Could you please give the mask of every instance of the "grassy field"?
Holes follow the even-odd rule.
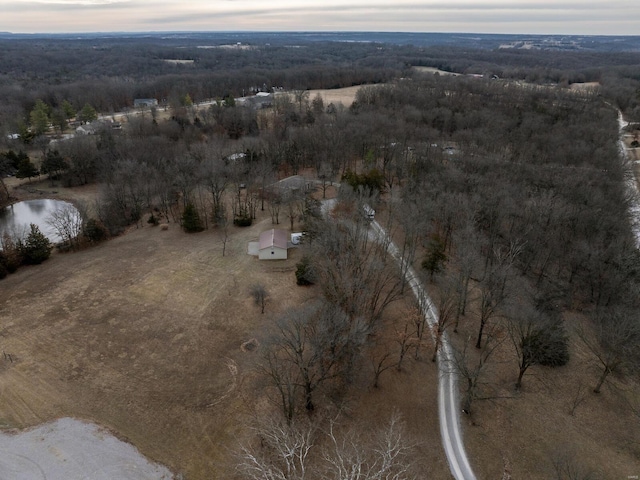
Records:
[[[233,228],[224,258],[220,233],[213,230],[187,236],[175,223],[166,231],[146,225],[90,249],[70,254],[57,254],[40,266],[24,267],[0,282],[0,347],[12,357],[13,363],[0,359],[0,428],[27,428],[60,417],[69,416],[94,421],[134,444],[142,453],[190,479],[229,479],[234,475],[233,448],[249,434],[255,416],[272,410],[254,367],[261,350],[243,351],[241,344],[253,338],[262,338],[274,315],[319,293],[295,285],[294,269],[300,253],[293,248],[287,261],[262,262],[246,254],[247,242],[272,225],[266,211],[251,228]],[[383,374],[380,390],[370,391],[370,371],[364,370],[348,403],[348,419],[376,425],[396,408],[408,419],[410,431],[420,439],[419,453],[437,478],[446,478],[447,466],[440,444],[436,408],[436,369],[429,363],[408,363],[403,372],[390,371]],[[271,295],[264,316],[248,294],[250,284],[261,281]],[[58,190],[53,196],[72,198],[80,193]],[[41,185],[31,184],[29,195],[38,195]]]
[[[364,87],[357,84],[357,86],[348,87],[336,89],[327,89],[309,90],[309,100],[313,100],[318,94],[323,100],[325,107],[331,103],[335,104],[340,103],[349,108],[355,99],[358,90]],[[366,85],[365,87],[374,87],[384,84],[377,84],[375,85]]]

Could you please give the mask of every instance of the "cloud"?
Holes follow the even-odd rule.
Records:
[[[66,32],[196,30],[203,31],[232,30],[289,31],[319,31],[326,30],[443,32],[460,31],[490,33],[640,34],[640,23],[632,20],[640,17],[640,4],[626,0],[494,0],[343,0],[192,0],[188,1],[170,0],[0,0],[0,30],[31,32]]]
[[[48,5],[75,6],[92,6],[96,5],[98,6],[124,3],[128,3],[132,0],[32,0],[32,4],[33,3]]]

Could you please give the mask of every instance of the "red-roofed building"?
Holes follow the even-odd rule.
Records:
[[[277,229],[271,229],[260,234],[258,244],[258,256],[260,260],[283,259],[287,259],[287,254],[288,238],[289,236],[286,231]]]

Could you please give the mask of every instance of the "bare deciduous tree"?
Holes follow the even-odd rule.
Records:
[[[551,458],[552,470],[556,480],[598,480],[602,477],[594,470],[590,468],[582,461],[577,458],[577,453],[569,449],[562,448],[553,452]]]
[[[564,331],[559,319],[553,319],[543,311],[522,298],[518,305],[513,307],[514,309],[507,323],[507,328],[518,358],[519,372],[515,386],[516,390],[521,388],[524,374],[531,366],[538,364],[554,366],[565,364],[568,359],[568,353]]]
[[[470,338],[466,341],[461,349],[454,348],[453,363],[452,367],[456,370],[464,382],[464,391],[462,401],[462,411],[467,414],[472,414],[472,405],[476,400],[490,398],[483,395],[482,390],[487,374],[487,368],[490,359],[503,340],[496,337],[490,330],[483,347],[479,350],[469,350]]]
[[[603,307],[594,312],[592,332],[585,328],[578,332],[580,337],[600,365],[601,371],[598,381],[594,389],[594,393],[599,393],[603,384],[612,373],[623,373],[628,370],[638,371],[640,367],[640,353],[638,349],[640,342],[640,322],[635,311],[623,306]]]
[[[439,349],[442,343],[442,340],[446,330],[455,318],[455,314],[457,306],[458,284],[449,276],[446,274],[436,280],[436,284],[438,287],[438,294],[436,306],[437,310],[436,322],[432,328],[434,339],[434,350],[432,358],[432,362],[436,362]]]
[[[373,388],[379,388],[379,383],[380,377],[383,372],[397,366],[397,362],[394,362],[392,352],[388,351],[384,351],[378,356],[370,355],[370,359],[374,374],[374,379],[372,384]]]
[[[76,248],[80,245],[83,223],[83,215],[81,211],[85,208],[76,208],[70,205],[66,205],[51,213],[46,220],[47,225],[54,229],[57,234],[62,240],[67,245],[71,248]]]
[[[479,292],[479,306],[480,326],[476,344],[476,348],[481,348],[484,329],[489,321],[497,315],[509,296],[508,286],[513,275],[512,268],[513,263],[518,253],[518,247],[512,244],[509,249],[496,249],[492,256],[493,260],[487,264],[487,266],[484,277],[480,282],[478,286]]]
[[[293,425],[271,419],[256,429],[257,436],[260,438],[261,448],[245,445],[240,447],[239,463],[237,467],[243,478],[254,480],[304,480],[312,477],[310,466],[310,455],[315,444],[316,428],[310,423]]]
[[[282,400],[282,406],[287,416],[291,417],[294,409],[290,403],[297,401],[296,393],[301,392],[303,406],[309,413],[315,409],[314,394],[321,386],[333,380],[344,382],[349,379],[366,336],[366,330],[363,322],[348,317],[338,308],[324,301],[290,310],[276,320],[273,333],[265,343],[268,354],[267,362],[263,366],[263,370],[274,383]]]
[[[269,297],[269,294],[264,285],[257,283],[250,286],[250,293],[253,298],[256,305],[261,308],[261,313],[264,314],[265,309],[267,301]]]
[[[317,424],[307,421],[292,425],[272,420],[254,429],[260,442],[242,445],[239,452],[237,469],[242,478],[254,480],[406,480],[418,478],[418,470],[414,452],[416,444],[412,442],[403,421],[395,412],[385,426],[364,433],[359,427],[341,428],[337,419],[331,420],[325,430],[319,428]]]
[[[398,356],[398,360],[396,364],[397,371],[402,371],[402,364],[405,357],[407,353],[411,347],[411,340],[415,333],[414,331],[410,330],[410,325],[412,328],[415,324],[415,321],[409,320],[405,322],[403,331],[396,329],[396,336],[395,340],[399,347]]]
[[[365,319],[371,331],[375,329],[385,309],[401,296],[401,279],[395,262],[387,252],[386,246],[375,241],[369,231],[369,225],[357,205],[348,205],[352,216],[339,221],[325,222],[319,232],[318,238],[314,242],[314,263],[324,295],[329,301],[338,305],[352,318],[360,317]]]
[[[415,461],[412,454],[416,445],[409,441],[405,427],[398,414],[394,413],[386,426],[368,435],[354,430],[350,430],[339,436],[334,423],[330,424],[327,434],[329,438],[328,446],[324,450],[322,456],[325,462],[325,467],[321,477],[338,480],[403,480],[415,478]]]

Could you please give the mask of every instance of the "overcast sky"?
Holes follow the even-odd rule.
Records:
[[[640,0],[420,0],[243,0],[0,0],[0,30],[18,33],[144,31],[231,31],[235,30],[284,31],[374,31],[564,34],[640,35]]]

